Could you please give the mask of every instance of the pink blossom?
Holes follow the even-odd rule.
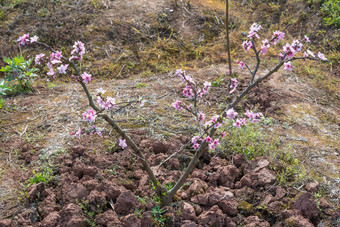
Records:
[[[182,69],[177,69],[175,73],[175,75],[179,76],[183,76],[184,72],[183,73]]]
[[[233,110],[235,109],[232,108],[228,110],[227,110],[226,114],[229,119],[230,120],[231,120],[235,117],[236,117],[238,113]]]
[[[126,140],[124,139],[119,138],[119,146],[123,149],[125,149],[127,146]]]
[[[98,95],[97,102],[100,108],[107,110],[111,109],[115,106],[116,102],[115,104],[115,99],[111,97],[107,97],[106,100],[106,102],[99,96]]]
[[[262,45],[261,48],[261,53],[264,55],[268,50],[268,49],[267,45]]]
[[[224,137],[225,139],[226,133],[224,130],[221,134],[221,138],[223,141]]]
[[[232,82],[230,86],[231,90],[232,89],[229,93],[230,94],[234,93],[236,90],[238,82],[236,78],[232,78],[231,81]]]
[[[323,53],[319,52],[318,53],[319,60],[320,59],[324,61],[327,61],[327,59]]]
[[[273,38],[273,43],[274,45],[278,43],[279,41],[284,39],[285,33],[278,31],[274,31],[273,33],[272,40]]]
[[[74,45],[73,46],[73,50],[71,51],[71,55],[72,55],[70,59],[68,60],[81,60],[83,59],[83,55],[84,55],[86,51],[85,52],[85,47],[83,43],[80,41],[76,41]]]
[[[35,35],[36,36],[34,36],[30,38],[30,42],[31,44],[35,42],[37,42],[39,37]]]
[[[183,103],[179,100],[175,100],[177,101],[171,105],[177,110],[180,111],[182,108],[181,104]]]
[[[101,131],[97,130],[96,129],[96,133],[101,137],[103,137]]]
[[[284,64],[284,70],[287,70],[292,71],[292,66],[290,61],[285,63]]]
[[[236,121],[233,125],[234,126],[238,128],[241,128],[239,127],[243,124],[242,123],[239,119],[237,120]]]
[[[237,63],[241,69],[243,69],[245,65],[243,62],[239,61],[237,61]]]
[[[100,88],[96,90],[98,94],[103,94],[107,91],[105,90],[104,90],[101,86]]]
[[[58,70],[60,74],[66,74],[66,71],[68,67],[68,64],[64,65],[60,65],[57,69]]]
[[[47,72],[47,75],[52,76],[55,74],[55,73],[52,67],[50,69],[49,67],[49,72]]]
[[[306,34],[304,37],[304,41],[307,43],[311,43],[310,42],[309,36],[308,38]]]
[[[215,130],[216,129],[222,126],[223,125],[219,122],[217,122],[214,126]]]
[[[211,143],[212,142],[212,138],[208,136],[206,138],[205,136],[205,140],[207,143]]]
[[[192,104],[190,104],[186,106],[187,111],[188,110],[191,110],[192,106]]]
[[[87,74],[85,71],[81,76],[84,82],[87,83],[91,81],[91,74]]]
[[[203,122],[205,118],[205,114],[201,112],[199,112],[198,115],[199,121],[202,123]]]
[[[299,40],[294,40],[292,43],[291,47],[292,47],[295,53],[298,52],[300,52],[302,50],[303,44],[298,41]]]
[[[97,116],[95,111],[93,109],[89,109],[88,111],[83,113],[82,115],[84,120],[90,122],[90,123],[95,121],[96,117]]]
[[[40,62],[41,58],[42,58],[46,55],[42,53],[41,53],[35,56],[35,63],[36,65],[40,65],[42,63]]]
[[[56,63],[62,63],[57,61],[60,61],[62,57],[62,55],[61,51],[57,51],[52,53],[51,52],[50,59],[50,60],[53,65],[52,61],[55,60],[56,60]]]
[[[306,52],[313,57],[315,57],[314,53],[309,50],[306,51]]]
[[[220,116],[216,115],[212,117],[210,121],[212,124],[216,123],[219,117]]]
[[[198,142],[198,141],[202,141],[202,138],[199,136],[194,136],[191,140],[192,143],[194,144]]]
[[[183,90],[183,95],[189,98],[192,98],[194,95],[194,93],[192,88],[188,83],[185,88]]]
[[[244,41],[242,44],[243,47],[245,51],[246,52],[252,48],[253,46],[251,41]]]
[[[215,146],[219,146],[220,145],[219,140],[220,139],[215,139],[213,142],[213,143]]]
[[[19,42],[19,47],[20,45],[24,46],[28,41],[29,43],[29,33],[25,34],[22,36],[18,38],[17,42]]]
[[[78,138],[80,138],[81,134],[82,131],[80,127],[79,128],[78,130],[75,134],[75,136]]]
[[[194,145],[193,143],[193,148],[196,149],[198,149],[200,145],[201,144],[196,143]]]

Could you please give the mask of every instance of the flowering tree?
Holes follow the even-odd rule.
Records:
[[[49,70],[47,74],[50,78],[54,78],[59,74],[65,74],[70,71],[69,66],[73,69],[72,78],[81,85],[88,99],[90,108],[82,114],[83,120],[92,125],[92,129],[91,134],[97,134],[101,137],[101,132],[97,130],[94,124],[98,117],[102,118],[117,131],[121,138],[119,138],[119,145],[123,150],[129,145],[141,162],[154,186],[158,194],[162,199],[163,206],[169,204],[176,193],[185,182],[197,163],[202,154],[210,150],[215,150],[220,144],[220,140],[224,138],[227,133],[221,129],[224,124],[229,123],[238,128],[246,124],[259,122],[262,114],[247,110],[243,117],[233,109],[250,90],[279,70],[283,65],[285,70],[292,70],[292,62],[300,59],[307,60],[328,61],[322,53],[318,53],[317,58],[307,47],[303,53],[304,48],[310,41],[306,35],[302,41],[294,40],[291,44],[287,43],[283,48],[283,52],[279,54],[277,65],[272,68],[268,73],[260,77],[255,77],[261,64],[260,55],[265,55],[269,48],[272,48],[285,38],[285,33],[276,30],[268,42],[268,39],[262,40],[260,48],[258,50],[256,40],[260,38],[258,34],[261,28],[261,25],[254,23],[250,28],[248,36],[249,40],[243,42],[242,46],[246,52],[252,50],[254,51],[256,58],[256,64],[254,69],[251,69],[249,65],[241,61],[236,62],[242,70],[245,66],[251,74],[250,84],[236,96],[238,83],[237,78],[231,78],[231,82],[229,93],[234,95],[234,101],[228,105],[223,111],[209,118],[199,109],[198,102],[201,99],[210,91],[211,83],[207,81],[201,86],[190,76],[180,69],[175,73],[184,85],[183,91],[183,95],[190,103],[185,102],[177,99],[172,105],[177,111],[186,111],[193,115],[197,123],[197,130],[198,134],[191,139],[191,143],[195,153],[182,175],[173,188],[168,191],[160,183],[156,177],[144,155],[140,149],[126,132],[119,127],[113,117],[106,113],[119,105],[114,98],[104,96],[105,92],[102,88],[98,89],[95,102],[88,89],[86,84],[90,83],[92,79],[91,74],[80,71],[78,66],[81,62],[86,51],[83,43],[79,41],[75,42],[73,49],[69,58],[64,57],[60,51],[56,51],[45,43],[38,42],[38,37],[35,36],[30,38],[28,33],[17,39],[20,46],[36,43],[49,49],[52,53],[48,56],[42,53],[35,56],[35,64],[39,65],[45,63]],[[73,134],[79,138],[82,134],[80,127],[77,132]],[[143,107],[144,100],[140,98],[136,103]]]

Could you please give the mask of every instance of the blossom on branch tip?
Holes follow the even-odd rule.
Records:
[[[327,61],[327,59],[323,53],[319,52],[318,51],[318,56],[320,60]]]
[[[273,42],[274,45],[278,43],[279,41],[284,39],[285,33],[278,31],[274,31],[273,34],[272,38]]]
[[[91,123],[94,122],[97,116],[95,111],[93,109],[89,109],[88,111],[83,113],[82,116],[83,116],[83,120],[87,121]]]
[[[42,58],[46,55],[42,53],[41,53],[35,56],[35,63],[36,65],[40,65],[42,63],[40,62],[41,58]]]
[[[244,41],[242,44],[243,47],[245,51],[246,52],[252,48],[253,46],[251,41]]]
[[[87,83],[91,81],[91,74],[87,74],[85,71],[81,76],[84,82]]]
[[[304,36],[304,40],[306,43],[310,43],[310,40],[308,36],[306,35]]]
[[[205,118],[205,114],[201,112],[198,113],[198,118],[201,123],[203,123],[203,122]]]
[[[29,43],[29,33],[25,34],[22,36],[18,38],[17,42],[19,42],[19,47],[20,45],[24,46],[28,41]]]
[[[193,148],[196,149],[198,149],[200,145],[201,144],[196,143],[194,145],[193,143]]]
[[[78,130],[75,134],[75,136],[78,138],[80,138],[81,134],[82,131],[80,127],[79,128]]]
[[[237,63],[241,69],[243,69],[245,65],[243,62],[239,61],[237,61]]]
[[[71,55],[72,55],[70,59],[68,60],[81,60],[83,59],[83,55],[84,55],[86,51],[85,52],[85,47],[83,43],[80,41],[76,41],[74,45],[73,46],[73,50],[71,51]]]
[[[36,36],[34,36],[30,38],[30,42],[31,44],[35,42],[37,42],[39,37],[35,35]]]
[[[235,109],[232,108],[228,110],[227,110],[226,114],[229,119],[230,120],[231,120],[235,117],[236,117],[238,113],[233,110]]]
[[[68,67],[68,64],[64,65],[60,65],[57,69],[60,74],[66,74],[66,71]]]
[[[212,138],[208,136],[205,138],[205,140],[207,143],[211,143],[212,142]]]
[[[125,149],[127,146],[126,140],[124,139],[119,138],[119,146],[123,149]]]
[[[287,70],[292,71],[292,66],[290,61],[285,63],[284,64],[284,70]]]
[[[181,103],[183,103],[179,100],[175,100],[177,101],[171,105],[177,110],[180,111],[182,108]]]

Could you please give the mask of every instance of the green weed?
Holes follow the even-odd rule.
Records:
[[[165,226],[165,223],[167,219],[165,218],[167,217],[164,217],[165,210],[161,208],[158,206],[154,207],[151,211],[151,214],[155,222],[157,222],[158,226],[162,227]]]
[[[51,165],[50,167],[46,168],[41,172],[36,172],[36,170],[33,170],[32,172],[33,176],[30,177],[28,181],[29,181],[29,185],[30,185],[38,183],[43,182],[47,184],[48,183],[52,180],[53,176],[53,170]]]

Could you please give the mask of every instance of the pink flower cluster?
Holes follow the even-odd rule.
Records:
[[[88,111],[83,113],[82,116],[83,116],[83,120],[88,121],[90,123],[94,122],[97,116],[95,111],[93,109],[89,109]]]
[[[19,44],[19,46],[23,46],[27,44],[31,44],[37,42],[39,37],[38,36],[34,36],[30,38],[29,35],[29,33],[25,34],[23,36],[19,37],[17,41]]]
[[[257,24],[258,23],[253,23],[253,24],[250,28],[249,35],[247,37],[252,39],[256,38],[255,37],[259,39],[260,38],[257,33],[261,28],[261,25]]]
[[[261,118],[263,117],[262,113],[254,113],[251,111],[247,110],[245,114],[246,118],[243,118],[237,119],[233,125],[234,126],[238,128],[239,128],[243,125],[245,125],[249,122],[254,123],[256,123],[260,121],[260,117]]]
[[[101,108],[107,110],[109,110],[115,107],[116,103],[114,98],[110,97],[108,97],[107,96],[106,101],[103,100],[101,96],[98,95],[97,98],[97,102],[100,107]]]
[[[181,104],[183,103],[179,100],[175,100],[177,101],[172,104],[172,105],[176,110],[180,111],[182,108]]]
[[[73,50],[71,51],[71,55],[72,55],[69,60],[71,61],[72,60],[80,60],[80,62],[83,58],[83,54],[84,55],[86,51],[85,52],[85,47],[83,43],[80,41],[76,41],[74,45],[73,46]]]
[[[238,61],[237,59],[237,63],[241,69],[243,69],[245,65],[242,61]]]

